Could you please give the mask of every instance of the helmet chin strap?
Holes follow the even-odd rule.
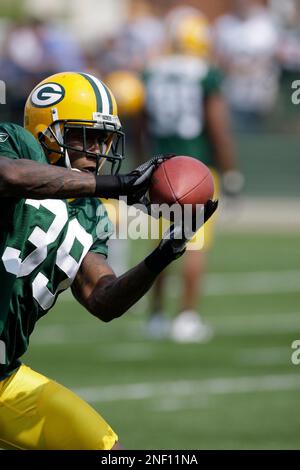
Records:
[[[71,165],[70,159],[68,153],[68,152],[65,148],[65,163],[67,168],[73,169]]]
[[[65,161],[66,168],[73,169],[71,165],[70,159],[68,153],[68,151],[62,147],[60,147],[60,151],[64,153]],[[60,126],[61,125],[57,122],[54,126],[55,131],[58,142],[63,142],[63,138]],[[52,112],[53,121],[58,121],[59,117],[58,118],[58,113],[57,108],[52,108],[51,112]]]
[[[99,159],[99,163],[97,165],[96,174],[99,175],[101,170],[103,167],[106,161],[106,159],[107,158],[103,157]]]

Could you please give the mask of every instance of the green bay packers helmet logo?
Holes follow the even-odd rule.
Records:
[[[48,107],[58,103],[64,98],[65,94],[65,90],[63,86],[57,83],[52,82],[50,83],[46,83],[41,85],[33,91],[30,100],[33,106],[38,107]]]

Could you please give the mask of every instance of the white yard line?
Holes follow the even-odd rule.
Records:
[[[254,272],[233,273],[211,274],[207,275],[207,286],[205,294],[213,296],[224,295],[264,294],[270,293],[275,294],[296,292],[300,292],[300,270],[288,270],[290,271]]]
[[[38,325],[31,340],[31,345],[42,346],[68,344],[91,344],[99,346],[99,350],[96,354],[101,354],[101,346],[103,346],[104,355],[112,360],[122,360],[123,356],[124,361],[135,360],[141,360],[147,357],[151,358],[151,352],[159,347],[159,343],[147,341],[143,341],[145,333],[137,323],[134,327],[130,321],[123,326],[125,335],[123,340],[117,344],[112,344],[113,339],[109,333],[109,325],[95,324],[93,323],[67,324]],[[265,313],[265,312],[250,314],[232,315],[225,315],[221,311],[206,318],[214,328],[216,336],[244,336],[254,335],[258,336],[265,335],[281,335],[284,333],[294,333],[295,339],[300,336],[300,312]],[[113,351],[111,357],[109,349]],[[139,352],[142,356],[138,357]],[[128,354],[125,352],[128,348]],[[110,347],[106,347],[109,343]]]
[[[144,383],[122,384],[110,386],[96,386],[74,389],[74,391],[84,399],[90,402],[94,403],[139,400],[147,400],[155,398],[182,397],[196,397],[194,396],[237,394],[263,392],[274,392],[300,389],[300,373],[291,375],[277,375],[230,378],[221,378],[185,381],[179,381],[152,383]],[[181,407],[185,407],[185,401],[182,401]]]
[[[256,295],[267,294],[300,293],[300,270],[285,270],[281,271],[266,271],[244,272],[234,272],[214,273],[206,274],[205,281],[204,294],[207,296],[216,296],[247,295],[251,294]],[[176,297],[180,291],[181,285],[180,277],[175,276],[170,276],[168,280],[168,289],[170,297]]]
[[[206,320],[215,326],[216,333],[220,336],[235,336],[254,335],[258,336],[265,335],[278,335],[294,333],[295,337],[300,337],[300,312],[290,313],[285,312],[279,313],[269,313],[251,314],[231,315],[231,316],[224,314],[222,319],[220,318],[221,310],[218,315],[211,316],[211,321],[208,316]]]
[[[299,233],[300,225],[300,215],[299,213],[300,197],[289,198],[279,197],[243,197],[235,204],[223,197],[222,196],[218,213],[218,229],[224,232],[235,233],[239,232],[244,233],[275,233]]]
[[[249,366],[260,366],[265,367],[271,365],[286,365],[290,363],[292,351],[290,345],[287,345],[287,347],[281,347],[259,348],[254,347],[252,348],[244,348],[239,350],[235,357],[236,363],[243,364]]]

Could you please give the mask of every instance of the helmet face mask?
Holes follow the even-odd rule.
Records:
[[[119,170],[125,153],[125,138],[117,112],[117,106],[114,96],[109,88],[94,76],[83,73],[69,72],[62,72],[47,78],[37,85],[28,97],[25,107],[24,120],[24,126],[40,142],[50,163],[72,168],[72,163],[83,157],[96,160],[95,171],[98,173],[105,162],[109,162],[111,166],[111,173],[116,174]],[[90,144],[92,136],[94,144]],[[91,171],[91,165],[87,171]],[[83,163],[79,165],[82,169]]]
[[[98,121],[66,120],[56,120],[46,129],[44,133],[40,133],[39,140],[46,154],[59,162],[60,166],[72,167],[72,154],[77,153],[96,160],[95,174],[98,174],[103,166],[104,162],[109,162],[111,165],[111,174],[118,174],[124,157],[125,147],[125,135],[120,126],[103,123],[103,125],[99,125]],[[96,152],[89,150],[88,141],[88,135],[92,132],[98,135],[97,139],[100,151]],[[82,145],[73,146],[70,142],[69,136],[72,131],[76,131],[78,135],[78,140]],[[56,131],[59,126],[59,132]]]

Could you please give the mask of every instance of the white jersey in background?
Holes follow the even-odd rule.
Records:
[[[276,55],[278,44],[278,34],[276,25],[267,10],[263,8],[258,8],[246,19],[233,14],[228,14],[221,17],[216,21],[214,32],[215,37],[216,51],[226,76],[225,85],[225,90],[230,106],[238,111],[262,113],[267,112],[272,108],[277,98],[279,81],[279,71],[276,61]]]

